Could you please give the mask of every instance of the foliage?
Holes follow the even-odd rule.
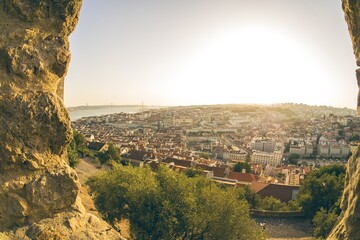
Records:
[[[73,138],[72,140],[68,146],[67,149],[69,163],[70,167],[74,168],[79,162],[78,155],[77,147],[76,142]]]
[[[233,171],[236,172],[242,172],[243,169],[245,169],[246,173],[251,173],[251,167],[249,163],[245,162],[239,162],[235,164],[234,167]]]
[[[86,139],[84,135],[76,131],[74,131],[73,134],[73,138],[77,145],[80,146],[86,146]]]
[[[111,172],[103,172],[89,179],[88,184],[95,197],[95,203],[99,210],[111,224],[123,217],[129,218],[132,238],[140,239],[264,239],[263,233],[249,217],[249,205],[244,201],[238,199],[237,190],[232,188],[221,189],[213,182],[201,176],[189,178],[185,175],[171,170],[163,166],[159,166],[157,173],[152,172],[149,168],[134,168],[130,166],[122,166],[116,164]]]
[[[238,199],[242,200],[246,200],[246,201],[250,206],[251,209],[263,210],[272,211],[296,211],[300,210],[300,207],[297,201],[293,200],[286,203],[281,202],[279,199],[273,197],[269,197],[261,198],[260,195],[256,194],[249,186],[247,186],[240,188],[236,188],[237,195]]]
[[[185,170],[184,173],[187,177],[193,178],[194,177],[201,176],[203,175],[203,171],[199,169],[193,168],[189,168]]]
[[[238,192],[240,191],[240,193],[238,193],[238,198],[241,199],[245,199],[248,203],[249,204],[251,209],[253,209],[257,208],[261,200],[260,196],[259,195],[255,193],[255,191],[248,186],[246,186],[242,188],[237,188],[239,189]]]
[[[322,208],[327,211],[332,211],[339,214],[340,210],[339,203],[341,198],[344,186],[345,167],[342,165],[332,165],[323,167],[313,172],[308,175],[299,191],[298,198],[300,204],[305,214],[312,218],[315,214],[318,211]]]
[[[120,162],[120,164],[124,165],[122,166],[126,166],[130,165],[130,160],[126,159],[122,159]]]
[[[295,153],[294,153],[290,154],[290,155],[288,159],[290,164],[297,165],[298,161],[298,160],[300,157],[300,155]]]
[[[94,153],[89,149],[88,149],[85,136],[78,132],[74,130],[73,133],[73,138],[69,145],[68,145],[67,149],[69,161],[69,165],[74,168],[79,162],[78,156],[85,156],[94,157]]]
[[[203,152],[202,151],[199,155],[200,158],[209,159],[210,159],[210,158],[209,154]]]
[[[99,159],[101,164],[104,164],[109,162],[110,161],[114,161],[119,163],[121,162],[121,158],[120,154],[118,150],[113,143],[109,143],[108,149],[105,151],[101,151],[96,154],[96,155]]]
[[[271,196],[270,197],[266,197],[260,200],[258,205],[257,209],[261,210],[274,211],[297,211],[300,209],[298,203],[295,201],[289,201],[288,203],[282,202],[278,199]]]
[[[342,129],[338,131],[338,135],[340,136],[344,136],[345,134],[344,129],[343,131]]]
[[[337,221],[338,216],[335,212],[331,211],[327,212],[324,208],[321,208],[315,215],[313,219],[314,231],[314,236],[318,238],[326,238],[330,232]]]
[[[332,165],[323,167],[315,171],[308,175],[299,191],[298,197],[298,201],[305,214],[311,218],[314,228],[314,237],[326,237],[334,226],[340,213],[340,202],[344,186],[345,168],[343,165]]]
[[[73,140],[75,141],[76,145],[77,151],[80,155],[84,157],[85,156],[94,157],[94,152],[90,150],[87,146],[87,144],[86,139],[84,135],[76,131],[74,131]]]
[[[350,136],[348,140],[350,141],[348,142],[355,141],[359,141],[360,140],[360,136],[357,134],[353,134],[355,135]]]

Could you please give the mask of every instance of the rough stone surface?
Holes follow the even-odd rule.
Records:
[[[347,172],[345,180],[345,187],[341,205],[342,211],[339,222],[332,231],[328,239],[335,239],[339,240],[344,239],[360,239],[360,154],[360,148],[358,145],[358,149],[353,153],[352,157],[348,160]],[[357,65],[360,66],[360,1],[352,0],[343,0],[342,5],[345,15],[345,19],[347,23],[352,42]],[[360,86],[360,69],[356,69],[356,74],[359,88]],[[360,93],[358,96],[358,113],[360,113]]]
[[[348,29],[350,34],[351,41],[352,39],[353,48],[357,66],[360,66],[360,1],[352,0],[342,0],[342,7],[344,11],[345,15],[345,19],[348,25]],[[356,73],[358,86],[360,89],[360,70],[358,69],[357,68]],[[357,104],[358,108],[358,113],[360,113],[360,91],[359,91]]]
[[[342,211],[340,220],[336,227],[333,230],[328,239],[334,239],[338,240],[343,239],[360,239],[360,198],[359,200],[360,192],[360,147],[353,153],[352,157],[348,161],[344,192],[341,204]]]
[[[344,11],[345,15],[345,19],[348,25],[348,28],[353,45],[353,48],[356,60],[357,66],[360,66],[360,13],[360,2],[356,0],[342,0],[342,7]]]
[[[4,232],[0,233],[0,239],[15,239],[28,240],[33,239],[46,240],[50,239],[57,240],[69,239],[67,240],[87,240],[110,239],[121,239],[118,234],[108,224],[91,214],[87,213],[66,212],[55,215],[53,218],[48,218],[44,219],[25,227],[19,228],[11,232]]]
[[[121,236],[106,223],[92,214],[86,213],[79,197],[80,184],[76,172],[66,164],[66,147],[71,139],[72,134],[69,116],[63,104],[61,87],[70,61],[70,56],[68,36],[74,29],[78,21],[81,4],[81,0],[1,0],[0,5],[0,123],[0,175],[0,239],[121,239]]]

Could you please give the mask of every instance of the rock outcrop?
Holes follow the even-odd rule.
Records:
[[[345,187],[341,205],[342,211],[339,222],[332,231],[328,239],[334,239],[338,240],[343,239],[360,239],[360,146],[348,161],[347,172],[345,180]],[[360,66],[360,1],[352,0],[343,0],[342,5],[345,15],[345,19],[347,23],[354,50],[357,66]],[[359,89],[360,87],[360,69],[356,69],[356,75]],[[357,106],[359,115],[360,112],[360,94],[359,92]]]
[[[0,239],[121,239],[121,236],[106,223],[95,216],[88,213],[84,210],[79,197],[79,183],[77,175],[68,165],[66,159],[66,147],[71,139],[72,134],[69,116],[58,93],[62,92],[61,86],[70,61],[69,41],[68,36],[74,29],[78,21],[81,4],[81,0],[1,0],[0,8],[0,125]]]

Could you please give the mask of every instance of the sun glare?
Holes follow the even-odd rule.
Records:
[[[261,103],[294,102],[312,103],[315,97],[317,100],[322,98],[320,89],[322,84],[329,80],[324,69],[311,52],[301,43],[273,29],[264,27],[249,27],[226,32],[210,40],[183,65],[180,72],[174,80],[178,89],[177,93],[179,98],[186,92],[189,96],[189,104],[204,104],[227,103]],[[326,94],[332,93],[332,89],[326,89]]]

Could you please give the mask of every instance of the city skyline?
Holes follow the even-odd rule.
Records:
[[[355,61],[340,2],[328,1],[314,1],[291,2],[282,0],[245,2],[229,0],[225,1],[189,1],[173,2],[159,1],[145,2],[108,1],[106,5],[98,2],[84,1],[79,24],[70,39],[72,56],[69,71],[65,81],[65,102],[66,106],[115,104],[119,105],[140,104],[144,102],[149,105],[168,105],[239,104],[269,104],[287,102],[344,107],[355,109],[357,92],[355,73]]]

